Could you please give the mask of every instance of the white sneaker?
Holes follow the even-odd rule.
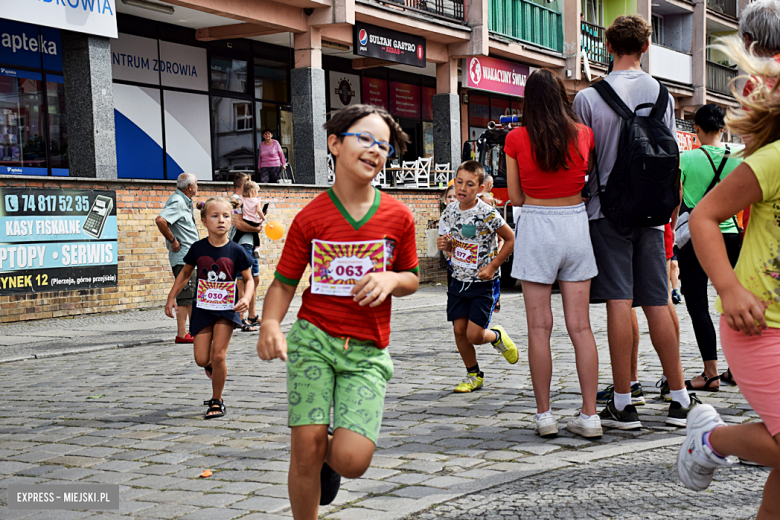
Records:
[[[715,470],[719,467],[732,465],[730,461],[715,454],[712,449],[703,442],[703,436],[707,433],[713,431],[716,427],[725,425],[716,410],[710,404],[699,404],[691,409],[687,417],[686,438],[679,451],[677,467],[679,476],[683,484],[688,488],[695,491],[703,491],[709,486],[713,478]]]
[[[566,429],[571,432],[587,438],[600,437],[603,435],[600,418],[597,413],[586,419],[580,412],[567,423]]]
[[[538,435],[545,436],[554,435],[558,433],[558,426],[557,421],[551,412],[546,412],[536,417],[536,430]]]

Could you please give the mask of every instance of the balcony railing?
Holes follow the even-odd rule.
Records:
[[[737,70],[731,68],[711,61],[706,61],[706,86],[707,88],[716,92],[729,95],[731,94],[730,83],[737,75]]]
[[[489,32],[511,39],[529,43],[558,52],[563,52],[563,41],[562,14],[526,0],[489,0]]]
[[[591,61],[605,66],[609,66],[609,55],[606,49],[605,38],[605,30],[603,27],[583,21],[581,21],[581,44],[582,48],[587,54],[587,58]]]
[[[650,60],[652,72],[653,76],[688,85],[692,85],[692,66],[693,60],[691,55],[656,44],[652,44]]]
[[[461,22],[465,22],[464,5],[464,0],[379,0],[383,3],[396,6],[398,5],[403,6],[406,10],[419,12],[439,18]]]
[[[737,18],[737,0],[707,0],[707,7],[714,10],[735,18]]]

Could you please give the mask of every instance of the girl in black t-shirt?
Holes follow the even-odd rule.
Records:
[[[212,399],[203,402],[209,407],[204,419],[210,419],[224,416],[226,412],[222,397],[226,376],[226,354],[234,328],[241,325],[239,314],[247,310],[253,290],[252,286],[253,280],[250,270],[252,260],[244,249],[228,239],[233,211],[229,202],[222,198],[209,198],[201,208],[201,219],[208,232],[208,237],[193,244],[184,259],[185,265],[174,283],[166,303],[165,313],[174,319],[177,311],[176,296],[190,278],[193,269],[197,269],[198,285],[192,308],[190,323],[190,332],[194,337],[194,354],[197,365],[205,368],[206,375],[212,380]],[[237,301],[235,280],[239,272],[246,282],[245,297]]]

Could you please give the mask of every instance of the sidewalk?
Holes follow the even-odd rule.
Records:
[[[0,347],[5,360],[11,348],[16,356],[43,356],[67,350],[101,348],[105,350],[50,358],[0,363],[0,382],[11,403],[0,414],[0,505],[6,504],[3,489],[12,483],[93,482],[121,484],[121,515],[144,518],[275,520],[291,518],[286,484],[289,459],[289,430],[286,425],[285,365],[279,361],[261,362],[255,353],[256,334],[236,332],[228,356],[229,375],[225,393],[228,415],[223,419],[204,422],[202,400],[210,397],[209,381],[194,363],[189,345],[173,345],[175,323],[156,310],[0,327],[0,338],[14,345]],[[345,480],[334,504],[321,510],[322,517],[345,520],[399,519],[420,513],[422,518],[469,518],[472,503],[480,518],[500,517],[490,504],[506,508],[505,518],[530,505],[535,518],[553,517],[551,506],[560,493],[574,494],[584,501],[609,489],[614,473],[609,464],[618,457],[635,458],[642,475],[652,475],[659,487],[641,484],[640,490],[663,493],[670,506],[666,516],[677,516],[676,504],[686,507],[709,504],[696,518],[711,517],[713,498],[732,495],[738,484],[759,494],[765,475],[764,469],[740,467],[719,472],[709,494],[694,495],[676,481],[674,455],[685,431],[663,424],[669,405],[660,401],[654,383],[660,376],[660,362],[651,347],[641,311],[640,376],[648,402],[639,410],[644,429],[624,432],[609,429],[601,440],[585,440],[562,430],[557,437],[542,439],[533,432],[535,408],[525,350],[526,325],[522,296],[516,289],[502,293],[502,311],[496,318],[522,348],[520,362],[510,366],[488,346],[479,349],[479,362],[486,374],[485,388],[472,394],[452,394],[452,389],[464,374],[445,315],[445,287],[426,287],[412,297],[395,300],[390,349],[396,369],[386,397],[383,425],[372,466],[361,479]],[[554,295],[552,407],[561,428],[580,406],[573,349],[565,332],[559,295]],[[535,497],[535,504],[502,502],[496,496],[536,493],[535,482],[580,475],[583,463],[607,469],[588,473],[582,493],[562,489]],[[739,423],[757,418],[735,387],[724,387],[720,392],[701,396],[721,411],[726,422]],[[701,371],[701,363],[684,306],[678,306],[682,327],[682,362],[689,377]],[[601,359],[601,385],[610,384],[604,306],[592,306],[591,316]],[[72,520],[97,516],[96,512],[41,512],[9,511],[0,506],[0,518]],[[620,516],[609,499],[589,503],[588,515],[597,518]],[[654,517],[659,510],[657,502],[634,500],[630,512],[637,517]],[[745,515],[754,514],[758,499],[741,507]],[[157,343],[118,349],[114,346],[153,340]],[[214,472],[207,480],[198,477],[205,468]],[[621,477],[622,486],[637,486]],[[284,321],[292,324],[293,312]]]
[[[126,348],[157,343],[172,343],[176,333],[176,322],[166,316],[161,306],[152,309],[113,313],[87,315],[82,317],[64,318],[0,325],[0,363],[60,356],[81,352],[85,353],[117,348]],[[395,300],[393,306],[394,311],[408,308],[441,304],[441,286],[427,286],[411,296]],[[291,325],[300,306],[300,296],[295,296],[283,325]],[[262,313],[262,300],[258,299],[258,314]],[[236,336],[247,334],[236,330]]]

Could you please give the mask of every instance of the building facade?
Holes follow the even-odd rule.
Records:
[[[736,32],[738,15],[748,0],[332,0],[63,0],[59,2],[18,2],[0,12],[0,281],[2,321],[131,308],[163,302],[160,274],[166,272],[164,244],[149,216],[160,207],[181,171],[194,172],[206,194],[229,192],[227,182],[237,171],[257,175],[258,148],[265,130],[270,129],[282,147],[299,187],[266,187],[289,225],[299,204],[329,184],[325,123],[330,112],[360,102],[386,107],[413,140],[403,160],[431,157],[436,165],[455,167],[491,121],[503,115],[522,115],[525,81],[536,68],[548,67],[561,75],[571,96],[606,74],[610,60],[605,48],[605,28],[620,14],[638,13],[653,23],[653,40],[642,67],[667,85],[675,99],[680,128],[703,103],[736,106],[728,86],[737,69],[709,45],[719,36]],[[437,217],[439,193],[428,188],[396,193],[415,211],[420,257],[424,257],[425,229]],[[425,258],[424,280],[439,280],[438,262]],[[268,274],[276,258],[268,258]]]

